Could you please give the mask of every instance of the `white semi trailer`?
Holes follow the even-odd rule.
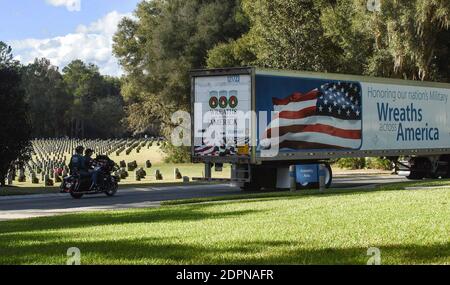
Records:
[[[400,173],[411,179],[436,178],[450,178],[450,85],[446,84],[334,74],[257,69],[251,68],[196,70],[191,72],[192,90],[193,129],[192,134],[192,158],[194,162],[206,164],[203,180],[212,181],[211,170],[214,165],[219,171],[225,162],[232,165],[231,181],[238,184],[243,190],[267,188],[289,188],[289,169],[295,166],[295,179],[300,187],[317,182],[319,165],[325,165],[328,187],[332,180],[332,171],[328,163],[331,159],[351,157],[387,157],[403,169]]]

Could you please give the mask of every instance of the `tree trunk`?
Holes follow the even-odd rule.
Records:
[[[85,120],[83,119],[81,123],[81,138],[84,139],[85,137]]]

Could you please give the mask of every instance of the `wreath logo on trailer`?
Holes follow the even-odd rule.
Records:
[[[211,97],[209,101],[209,104],[210,108],[215,109],[216,109],[218,105],[218,101],[217,97]]]
[[[235,96],[231,96],[229,100],[229,104],[230,108],[236,108],[238,105],[238,98]]]
[[[219,106],[223,109],[227,108],[228,104],[228,100],[227,97],[223,96],[221,98],[220,96],[219,102]]]
[[[237,93],[235,91],[231,94],[229,94],[229,97],[224,95],[219,97],[217,96],[217,92],[211,92],[212,94],[209,100],[209,105],[211,109],[216,109],[219,107],[222,109],[230,108],[234,109],[237,108],[239,101],[237,95],[233,95]]]

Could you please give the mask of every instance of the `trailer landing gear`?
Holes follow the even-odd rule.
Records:
[[[276,184],[277,172],[276,168],[267,167],[259,166],[254,166],[248,165],[250,171],[245,172],[245,166],[243,171],[244,175],[247,175],[248,180],[240,184],[240,189],[244,192],[248,192],[259,191],[263,189],[266,190],[272,190],[276,189]]]

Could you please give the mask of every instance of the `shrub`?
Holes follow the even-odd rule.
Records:
[[[167,158],[166,156],[165,161],[167,163],[188,163],[191,161],[190,154],[190,148],[188,147],[176,147],[169,143],[165,143],[161,148],[163,152],[167,154]]]
[[[393,168],[392,163],[390,160],[383,158],[367,158],[366,163],[366,167],[370,169],[390,170],[394,169]]]
[[[364,158],[342,158],[338,160],[337,159],[336,165],[340,168],[355,170],[356,169],[364,169],[366,165],[366,159]]]

